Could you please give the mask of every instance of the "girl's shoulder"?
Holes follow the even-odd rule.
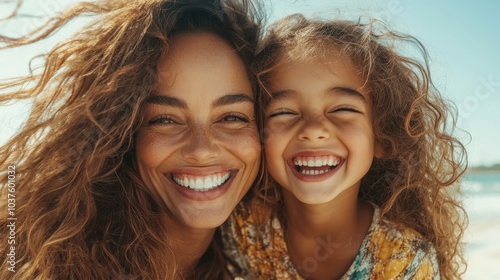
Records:
[[[373,219],[372,226],[369,231],[370,239],[371,243],[378,248],[390,247],[399,252],[411,252],[421,248],[432,247],[432,244],[428,241],[417,231],[411,228],[401,224],[393,222],[383,217],[380,217],[380,210],[376,208]]]
[[[415,278],[422,279],[439,279],[439,271],[437,263],[436,252],[432,243],[424,238],[422,235],[412,228],[393,222],[385,218],[380,217],[380,211],[376,206],[372,224],[366,237],[362,244],[354,262],[350,269],[346,274],[346,279],[356,279],[360,278],[367,279],[411,279]]]

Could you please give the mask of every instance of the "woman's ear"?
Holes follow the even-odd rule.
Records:
[[[374,151],[374,157],[378,159],[382,159],[384,156],[384,150],[381,144],[377,141],[375,142]]]

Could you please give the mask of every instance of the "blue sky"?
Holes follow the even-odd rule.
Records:
[[[459,131],[458,136],[468,143],[469,160],[472,165],[500,163],[500,124],[500,82],[500,34],[498,30],[500,23],[500,1],[486,1],[444,0],[440,1],[422,0],[299,0],[275,0],[267,2],[271,21],[290,13],[301,13],[335,19],[379,18],[387,22],[392,29],[411,34],[421,40],[427,48],[431,56],[431,71],[435,84],[444,96],[454,101],[460,110],[459,127],[472,135],[469,143],[467,133]],[[7,51],[0,51],[0,79],[25,74],[27,71],[29,59],[34,55],[48,50],[60,39],[69,36],[82,23],[78,22],[62,30],[53,38],[35,45]],[[42,22],[44,18],[73,1],[52,0],[42,1],[26,0],[22,12],[40,14],[42,18],[24,18],[0,24],[0,33],[13,35],[18,34]],[[20,103],[5,107],[0,107],[0,143],[2,143],[16,131],[24,119],[29,108],[29,104]],[[5,15],[12,5],[5,2],[0,4],[0,17]]]

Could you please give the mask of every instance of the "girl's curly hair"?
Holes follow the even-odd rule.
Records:
[[[10,246],[15,247],[15,274],[5,268],[0,269],[0,279],[112,279],[130,277],[142,279],[175,279],[182,277],[174,253],[169,248],[165,235],[169,226],[162,223],[160,207],[155,203],[142,183],[134,167],[135,135],[141,125],[143,103],[157,88],[157,67],[161,57],[168,52],[169,39],[173,33],[196,31],[212,32],[227,41],[248,67],[253,58],[260,34],[260,15],[256,6],[249,1],[217,0],[141,0],[135,1],[105,0],[98,2],[82,2],[63,12],[32,33],[20,38],[0,37],[0,49],[16,47],[39,41],[49,36],[71,20],[80,16],[92,16],[93,21],[69,39],[60,43],[46,56],[43,72],[4,82],[0,86],[0,104],[23,99],[33,100],[33,109],[21,131],[0,148],[0,192],[2,197],[8,197],[8,166],[15,165],[15,209],[16,225],[15,246],[4,241],[0,246],[0,253],[3,257],[3,266],[7,265]],[[191,277],[198,279],[222,279],[223,264],[213,259],[222,257],[215,244],[211,246]],[[0,211],[0,236],[8,236],[6,211]],[[7,209],[6,199],[1,199],[0,208]]]
[[[460,191],[460,178],[467,167],[467,156],[463,144],[453,136],[456,120],[453,106],[442,97],[432,83],[428,63],[428,55],[423,45],[414,37],[390,31],[373,22],[366,24],[349,21],[331,21],[308,19],[301,15],[291,15],[275,23],[269,30],[253,65],[261,90],[261,107],[264,111],[271,98],[268,90],[273,72],[284,62],[310,61],[316,59],[327,60],[328,51],[333,47],[337,48],[355,64],[373,100],[373,125],[376,144],[382,151],[382,156],[375,159],[368,173],[362,180],[359,195],[360,199],[373,202],[381,207],[383,215],[393,221],[415,229],[435,245],[441,276],[445,279],[458,279],[465,266],[462,238],[468,218],[457,195]],[[277,211],[282,207],[280,190],[267,174],[267,182],[261,189],[260,195]],[[405,49],[397,49],[407,45],[414,46],[423,57],[423,61],[399,54]]]

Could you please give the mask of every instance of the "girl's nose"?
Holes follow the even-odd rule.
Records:
[[[309,120],[304,123],[299,132],[297,136],[299,140],[304,141],[312,141],[325,140],[330,138],[330,133],[325,125],[324,125],[322,120]]]

